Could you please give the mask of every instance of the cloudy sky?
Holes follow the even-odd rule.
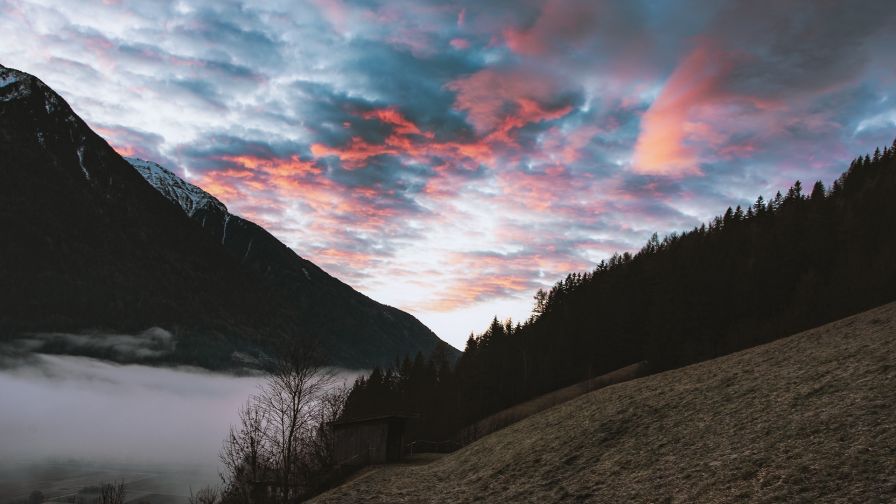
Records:
[[[526,318],[534,291],[575,270],[588,269],[615,251],[638,249],[650,234],[690,228],[727,208],[788,187],[794,180],[831,182],[853,157],[893,141],[896,131],[896,9],[887,1],[684,0],[680,1],[516,0],[427,2],[422,0],[138,1],[0,0],[0,63],[35,74],[63,95],[83,118],[121,153],[158,161],[219,197],[231,210],[263,225],[302,255],[373,298],[412,312],[449,342],[461,347],[467,333],[484,329],[491,316]]]

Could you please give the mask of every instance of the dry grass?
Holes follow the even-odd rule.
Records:
[[[382,466],[315,499],[316,503],[431,502],[855,502],[896,502],[896,307],[893,303],[804,333],[704,363],[603,388],[530,417],[424,466]]]
[[[646,362],[639,362],[597,377],[542,395],[489,416],[462,430],[457,437],[459,444],[463,446],[535,414],[578,397],[589,392],[614,384],[635,379],[645,375],[647,367]]]

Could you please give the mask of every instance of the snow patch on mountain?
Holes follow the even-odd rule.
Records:
[[[230,218],[230,214],[226,214],[224,218],[223,231],[221,242],[223,244],[225,244],[227,233],[227,228]]]
[[[52,113],[60,107],[59,96],[54,93],[47,93],[45,97],[45,108],[48,114]]]
[[[0,70],[0,101],[9,101],[30,95],[31,89],[24,81],[31,77],[29,75],[13,69],[2,67]]]
[[[11,84],[15,83],[19,81],[19,76],[14,73],[15,72],[5,69],[0,73],[0,87],[5,87]]]
[[[90,174],[88,170],[85,165],[84,160],[85,147],[82,145],[77,148],[77,153],[79,161],[80,166],[87,180],[90,180]]]
[[[169,170],[156,163],[136,158],[124,157],[134,167],[141,176],[168,199],[179,205],[187,215],[192,217],[198,210],[203,209],[223,213],[226,219],[230,215],[225,205],[216,198],[200,188],[185,181]]]

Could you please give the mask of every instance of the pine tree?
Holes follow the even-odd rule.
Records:
[[[819,201],[825,198],[825,188],[823,183],[819,180],[814,184],[811,195],[810,194],[810,199],[814,201]]]
[[[727,226],[731,224],[733,222],[734,216],[734,212],[732,208],[730,207],[729,206],[724,214],[722,221],[723,226]],[[654,236],[656,236],[655,233]]]
[[[780,191],[778,191],[772,201],[769,202],[768,207],[768,211],[773,213],[780,209],[783,203],[784,199]]]
[[[547,309],[547,294],[543,289],[539,288],[534,297],[535,303],[532,312],[539,315],[544,313]]]
[[[759,216],[764,214],[766,211],[766,205],[763,196],[759,195],[757,199],[752,208],[755,215]]]
[[[843,177],[841,177],[837,179],[832,183],[831,192],[831,196],[836,195],[840,193],[842,191],[843,187]]]
[[[798,200],[802,199],[802,184],[798,179],[794,184],[788,191],[785,201],[791,201]]]

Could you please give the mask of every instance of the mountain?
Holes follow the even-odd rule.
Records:
[[[441,458],[425,454],[398,465],[381,466],[310,501],[316,504],[402,502],[412,495],[415,502],[475,503],[480,502],[638,502],[896,502],[893,448],[896,444],[896,403],[893,399],[896,381],[896,302],[840,321],[724,357],[603,388],[530,417]]]
[[[200,188],[183,180],[172,172],[155,163],[135,158],[125,157],[128,162],[137,170],[139,174],[167,199],[181,208],[188,216],[193,217],[198,213],[203,216],[207,214],[217,215],[222,217],[229,216],[226,206],[213,196]]]
[[[257,224],[230,213],[224,204],[200,188],[185,181],[169,170],[153,162],[132,158],[125,158],[148,182],[170,201],[176,204],[212,238],[223,245],[230,255],[243,266],[284,292],[292,309],[298,314],[308,334],[323,339],[332,334],[343,346],[347,343],[351,350],[353,359],[363,361],[365,355],[384,355],[381,362],[391,364],[398,353],[384,354],[380,347],[392,349],[410,349],[411,354],[420,351],[428,355],[439,340],[414,317],[398,309],[381,304],[365,296],[300,256]]]
[[[5,235],[0,250],[0,340],[35,338],[46,333],[136,334],[156,326],[172,333],[177,342],[175,354],[158,359],[216,367],[233,365],[234,351],[257,355],[286,338],[319,338],[329,363],[363,368],[392,361],[397,355],[431,351],[440,340],[412,316],[371,301],[297,256],[259,227],[229,214],[220,202],[194,200],[188,213],[207,216],[206,228],[188,216],[183,203],[161,194],[79,118],[61,97],[34,76],[0,66],[0,227]],[[217,225],[233,235],[225,240],[207,232]],[[48,350],[91,352],[96,349],[52,348]],[[182,189],[170,195],[189,196],[185,182]],[[298,279],[305,283],[300,288],[290,285]],[[250,242],[254,251],[244,254]],[[240,246],[243,257],[234,255]]]

